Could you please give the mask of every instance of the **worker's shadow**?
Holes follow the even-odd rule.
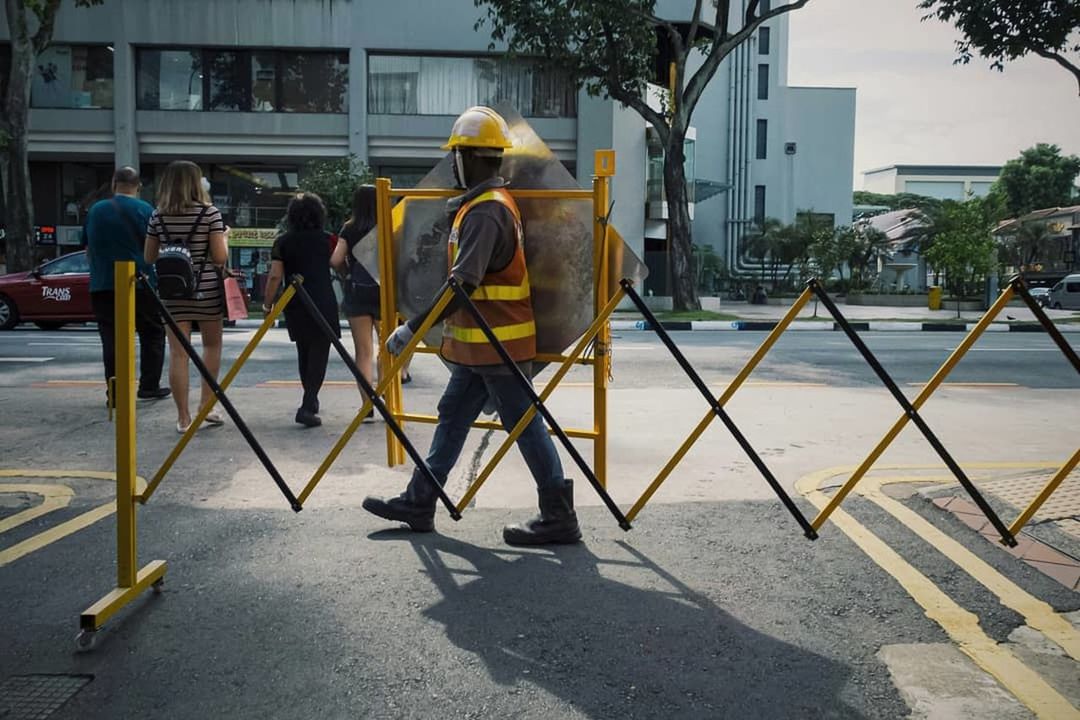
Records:
[[[552,551],[489,550],[439,535],[415,536],[380,531],[372,539],[408,539],[443,598],[423,614],[444,625],[450,642],[482,659],[492,679],[506,686],[533,682],[591,717],[800,718],[861,717],[839,697],[850,673],[845,666],[747,627],[702,595],[689,588],[630,545],[619,542],[621,560],[601,561],[584,545],[562,547]]]

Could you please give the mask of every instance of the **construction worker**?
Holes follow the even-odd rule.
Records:
[[[536,354],[535,328],[520,212],[500,173],[503,151],[513,145],[505,119],[488,107],[472,107],[456,120],[444,149],[452,151],[455,181],[466,193],[448,201],[448,214],[453,217],[448,245],[448,272],[466,290],[495,334],[527,378],[532,376],[531,366]],[[442,485],[458,459],[471,426],[490,397],[506,430],[510,431],[531,405],[529,397],[498,355],[457,296],[437,320],[445,320],[441,355],[451,366],[450,379],[438,405],[438,422],[426,462]],[[573,503],[572,481],[564,477],[561,462],[540,415],[536,415],[516,442],[538,486],[539,515],[523,524],[504,527],[504,541],[515,546],[578,542],[581,536]],[[362,507],[379,517],[404,522],[415,532],[432,532],[437,494],[423,474],[415,470],[404,494],[391,498],[366,497]],[[443,286],[426,311],[399,327],[386,342],[391,354],[401,353],[447,287]]]

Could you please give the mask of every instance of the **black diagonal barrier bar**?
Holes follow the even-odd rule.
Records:
[[[433,487],[454,521],[461,520],[461,515],[454,504],[438,481],[430,467],[405,434],[397,420],[363,375],[353,359],[302,284],[297,287],[297,295],[320,330],[327,336],[365,394],[371,401],[375,409],[380,413],[395,436],[401,443],[409,456],[424,477]]]
[[[770,470],[718,401],[714,395],[682,353],[659,321],[636,292],[629,280],[624,279],[619,282],[629,298],[645,318],[650,328],[654,331],[682,369],[705,398],[714,412],[724,424],[737,442],[803,530],[806,537],[813,540],[818,538],[817,532],[784,489]]]
[[[202,377],[235,424],[250,447],[281,491],[295,512],[302,510],[302,506],[280,474],[277,469],[216,380],[205,365],[190,342],[155,292],[149,294],[153,299],[165,321]],[[139,281],[149,288],[145,275],[139,275]]]
[[[484,334],[488,341],[498,354],[502,362],[516,379],[528,396],[532,404],[541,415],[588,480],[623,530],[627,531],[631,530],[631,525],[600,482],[591,468],[540,399],[533,386],[507,352],[467,293],[451,275],[448,283]]]
[[[1063,353],[1076,371],[1080,374],[1080,358],[1061,332],[1047,315],[1044,310],[1030,294],[1026,284],[1020,276],[1015,276],[1009,281],[1014,293],[1018,294],[1037,319],[1047,333]]]
[[[998,532],[1004,544],[1014,547],[1018,544],[1013,534],[995,512],[931,429],[854,329],[816,278],[808,281],[808,286],[849,339],[863,358],[901,406],[905,413],[916,426],[972,499]]]

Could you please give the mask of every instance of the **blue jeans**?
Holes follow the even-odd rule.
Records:
[[[516,378],[510,375],[480,374],[464,366],[453,366],[448,384],[438,405],[438,422],[427,458],[427,462],[440,485],[445,485],[449,472],[457,462],[472,424],[480,414],[489,395],[493,400],[504,428],[510,432],[531,405],[529,397]],[[541,416],[538,412],[517,440],[517,445],[539,489],[562,488],[565,483],[561,462]],[[407,491],[408,499],[417,504],[434,504],[437,496],[434,489],[420,471],[415,469]]]

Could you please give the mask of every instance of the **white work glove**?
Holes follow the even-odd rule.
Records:
[[[407,324],[402,324],[391,334],[386,343],[386,347],[390,354],[394,355],[398,355],[402,352],[413,337],[414,333]]]

